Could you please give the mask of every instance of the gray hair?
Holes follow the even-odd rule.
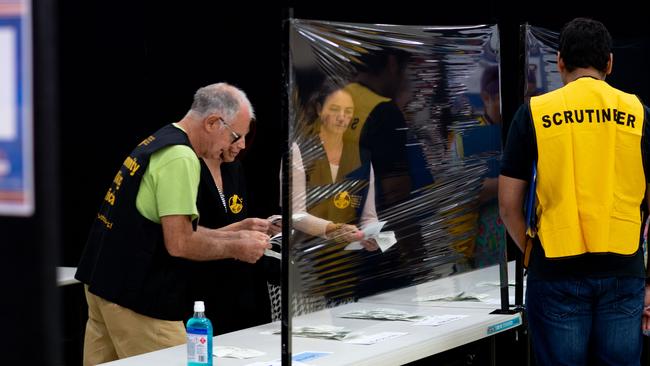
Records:
[[[229,84],[221,82],[209,85],[201,88],[196,91],[191,109],[195,113],[199,114],[202,117],[206,117],[209,113],[219,112],[223,114],[227,122],[234,118],[239,111],[242,105],[250,111],[251,118],[254,119],[255,117],[253,108],[245,93],[241,90]]]

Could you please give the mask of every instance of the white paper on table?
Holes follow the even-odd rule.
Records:
[[[429,316],[419,322],[413,323],[414,325],[429,326],[437,326],[458,320],[463,319],[469,315],[437,315],[435,316]]]
[[[270,361],[264,361],[247,364],[244,366],[281,366],[281,360],[274,360]],[[308,364],[296,361],[292,361],[292,366],[311,366]]]
[[[386,340],[393,339],[407,334],[409,333],[403,332],[383,332],[370,335],[360,335],[356,337],[343,340],[345,343],[365,345],[370,345],[378,343]]]
[[[490,294],[480,293],[481,294],[473,293],[466,293],[462,291],[455,293],[437,294],[433,294],[417,297],[412,300],[416,302],[437,301],[481,301],[490,297]]]
[[[474,286],[481,287],[485,286],[500,287],[501,285],[502,284],[498,281],[481,281],[483,282],[479,282]],[[515,282],[514,281],[510,281],[512,282],[509,282],[509,286],[515,286]]]
[[[223,358],[227,357],[231,358],[244,359],[258,357],[266,354],[265,352],[257,351],[259,350],[241,348],[232,346],[213,346],[213,356],[216,357]]]
[[[333,352],[309,351],[304,351],[299,353],[292,356],[292,366],[309,366],[311,365],[298,360],[315,360],[322,357],[330,355]],[[274,359],[276,360],[256,362],[245,365],[247,366],[281,366],[281,359]]]
[[[424,319],[426,317],[420,315],[408,313],[404,311],[387,308],[374,308],[376,309],[368,310],[364,309],[342,313],[338,314],[338,317],[346,318],[365,319],[400,321],[405,321],[416,322]]]
[[[312,361],[322,357],[328,356],[329,355],[333,353],[331,352],[313,351],[305,351],[295,354],[292,355],[292,360],[294,365],[297,361],[298,362],[304,363],[304,361]]]

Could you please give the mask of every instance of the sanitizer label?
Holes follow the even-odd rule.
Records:
[[[208,364],[208,344],[207,331],[204,329],[193,329],[187,328],[187,342],[188,362],[203,363]]]

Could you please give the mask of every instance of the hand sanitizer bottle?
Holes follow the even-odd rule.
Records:
[[[187,336],[187,366],[213,366],[213,328],[210,320],[205,317],[205,306],[203,301],[195,301],[194,306],[194,316],[188,320],[186,328]]]

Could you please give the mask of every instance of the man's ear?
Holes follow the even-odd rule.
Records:
[[[562,58],[559,52],[557,54],[557,67],[559,72],[562,73],[563,73],[566,68],[566,67]]]
[[[207,130],[206,131],[210,132],[220,127],[220,122],[221,116],[217,114],[211,114],[209,115],[203,119],[203,128]]]
[[[610,52],[609,57],[607,64],[605,75],[610,75],[612,71],[613,63],[613,54],[611,53]]]

